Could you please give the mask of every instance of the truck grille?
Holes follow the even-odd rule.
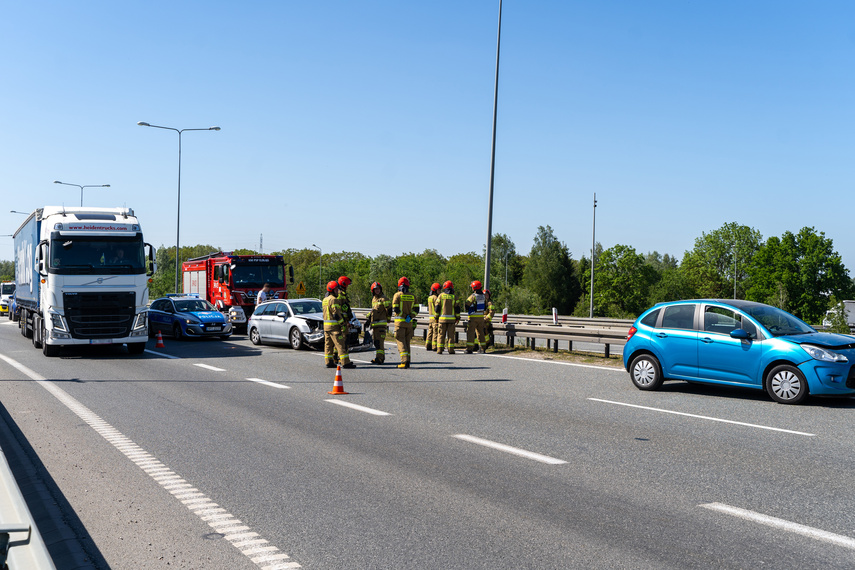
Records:
[[[116,338],[129,336],[135,314],[135,294],[130,291],[120,293],[64,293],[63,298],[65,315],[72,338],[85,339]]]

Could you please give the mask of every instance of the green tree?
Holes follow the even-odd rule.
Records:
[[[747,294],[748,299],[774,305],[790,312],[808,322],[817,323],[827,311],[831,295],[839,299],[848,297],[852,291],[852,282],[840,256],[834,249],[832,240],[822,232],[817,233],[813,227],[805,227],[796,234],[786,231],[781,238],[770,237],[755,256],[751,267],[752,285]]]
[[[730,298],[734,296],[734,281],[736,285],[736,297],[743,297],[749,285],[747,281],[753,257],[760,247],[762,236],[758,231],[746,226],[733,222],[724,224],[721,228],[705,234],[695,240],[695,248],[685,254],[681,265],[687,285],[693,290],[693,296],[715,298]]]
[[[606,250],[600,255],[594,271],[594,297],[595,315],[625,318],[635,316],[647,308],[648,291],[650,286],[656,279],[656,273],[652,266],[646,263],[643,255],[639,254],[631,247],[618,244]]]
[[[557,308],[558,312],[565,315],[571,314],[580,296],[579,284],[568,248],[555,237],[552,228],[540,226],[526,264],[523,281],[524,286],[529,289],[544,302],[543,311],[548,311],[553,307]]]

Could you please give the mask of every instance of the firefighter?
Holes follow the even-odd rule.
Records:
[[[322,303],[324,320],[325,360],[326,367],[335,368],[335,354],[337,350],[343,368],[355,368],[355,364],[350,361],[345,344],[344,321],[344,314],[340,301],[337,297],[340,291],[338,282],[330,281],[327,286],[327,294]]]
[[[484,321],[485,319],[485,332],[486,346],[489,347],[494,345],[493,327],[492,320],[495,313],[495,309],[491,299],[491,293],[489,289],[484,289],[485,300],[486,304]]]
[[[394,314],[395,328],[395,333],[401,360],[397,368],[410,368],[410,345],[417,323],[415,319],[418,313],[418,306],[413,295],[409,293],[410,283],[408,277],[400,277],[398,284],[398,290],[392,298],[392,309]]]
[[[392,304],[383,294],[382,288],[379,283],[375,282],[370,285],[370,290],[373,296],[372,303],[372,307],[369,312],[366,322],[366,331],[370,325],[372,333],[375,350],[375,358],[370,362],[374,364],[384,364],[385,360],[385,341],[388,325],[388,321],[391,315],[391,308]]]
[[[446,347],[448,350],[449,354],[454,354],[454,338],[455,327],[460,318],[460,311],[455,299],[453,284],[450,280],[443,284],[443,290],[435,302],[435,311],[437,315],[438,326],[439,332],[435,342],[437,354],[441,354]]]
[[[486,306],[486,300],[482,288],[482,283],[476,279],[470,286],[473,292],[465,301],[465,308],[469,316],[467,330],[467,337],[466,354],[471,354],[475,348],[476,335],[481,354],[486,352],[485,327],[484,318]]]
[[[434,350],[434,345],[439,333],[439,328],[438,317],[435,306],[436,301],[440,293],[441,288],[439,283],[433,283],[430,289],[427,304],[429,312],[429,320],[425,348],[429,351]]]

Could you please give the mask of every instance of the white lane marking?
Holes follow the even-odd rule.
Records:
[[[348,402],[340,400],[330,399],[326,399],[325,401],[338,405],[350,408],[355,410],[360,411],[371,414],[381,416],[387,416],[392,414],[378,410],[366,407]]]
[[[194,367],[195,366],[209,370],[214,371],[221,372],[226,370],[224,369],[205,364],[199,363],[194,363]]]
[[[545,360],[521,357],[518,357],[488,353],[487,355],[492,357],[519,360],[529,362],[540,362],[574,367],[587,368],[620,372],[626,372],[623,368],[612,367],[582,364],[567,362],[552,360]]]
[[[257,378],[246,378],[246,380],[250,381],[276,388],[283,389],[290,389],[290,386],[283,385]]]
[[[855,539],[846,536],[840,535],[770,516],[720,503],[699,504],[700,507],[734,516],[757,523],[776,528],[850,549],[855,550]]]
[[[566,461],[532,452],[480,438],[464,434],[458,434],[453,437],[466,441],[491,448],[499,450],[526,458],[532,459],[541,462],[555,465],[568,463]]]
[[[593,398],[588,398],[589,400],[598,402],[630,407],[652,411],[702,419],[706,420],[743,426],[804,436],[813,437],[815,434],[790,430],[730,420],[705,416],[650,407],[612,401]]]
[[[19,324],[15,321],[13,321],[9,320],[9,321],[3,323],[3,325],[17,325]]]
[[[117,449],[137,465],[153,479],[216,532],[220,533],[245,556],[255,563],[257,567],[267,570],[301,568],[297,562],[285,562],[274,565],[268,563],[274,560],[278,561],[290,558],[287,554],[281,552],[275,547],[269,552],[270,556],[258,557],[255,548],[269,543],[262,539],[247,526],[213,502],[203,493],[188,484],[170,469],[60,388],[25,366],[0,353],[0,358],[38,383]],[[211,521],[206,521],[204,517],[215,510],[224,514]],[[180,484],[175,488],[171,488],[174,484]],[[245,539],[256,539],[249,542]]]
[[[180,357],[175,356],[167,354],[157,352],[149,349],[145,349],[145,352],[158,356],[164,357],[170,359],[180,359]]]

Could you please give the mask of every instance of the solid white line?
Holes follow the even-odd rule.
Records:
[[[214,371],[221,372],[226,370],[224,369],[205,364],[199,363],[194,363],[194,367],[195,366],[209,370]]]
[[[151,354],[162,357],[170,359],[180,359],[180,357],[175,356],[167,354],[157,352],[149,349],[145,349],[145,352]]]
[[[20,363],[0,353],[0,359],[17,369],[42,386],[82,420],[89,425],[119,451],[125,455],[138,466],[148,465],[154,457],[149,454],[141,455],[134,450],[142,449],[135,446],[125,451],[120,449],[132,442],[109,424],[59,387]],[[177,474],[171,471],[149,475],[175,498],[179,500],[192,512],[200,508],[192,506],[197,503],[206,503],[205,508],[215,505],[205,495],[194,488],[166,489],[166,486],[176,482]],[[269,565],[255,556],[244,551],[252,549],[239,546],[237,541],[250,535],[259,536],[255,533],[245,531],[251,530],[246,526],[238,526],[231,528],[232,524],[239,524],[240,520],[232,519],[228,528],[223,528],[226,539],[258,567],[268,569]],[[215,530],[224,526],[221,522],[213,521],[207,525]],[[292,562],[290,568],[300,568],[299,564]],[[279,558],[289,558],[283,552]]]
[[[246,380],[250,381],[276,388],[283,389],[290,389],[290,386],[283,385],[257,378],[246,378]]]
[[[692,414],[650,407],[593,398],[588,398],[589,400],[594,401],[659,412],[718,422],[744,426],[760,429],[788,433],[798,435],[813,437],[815,434],[765,426],[730,420]]]
[[[340,400],[330,399],[326,399],[325,401],[342,406],[374,415],[383,416],[387,416],[392,414],[378,410],[366,407],[348,402]]]
[[[541,462],[555,465],[568,463],[566,461],[517,448],[472,436],[463,434],[458,434],[453,437],[466,441],[491,448],[503,451],[526,458],[532,459]]]
[[[719,503],[700,504],[700,507],[728,514],[747,520],[787,531],[850,549],[855,550],[855,539],[845,536],[832,533],[807,526],[747,510]]]

